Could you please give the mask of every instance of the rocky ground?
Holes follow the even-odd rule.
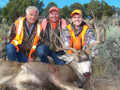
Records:
[[[120,70],[115,72],[110,72],[112,73],[108,75],[103,78],[99,78],[91,77],[89,81],[90,82],[87,82],[83,88],[86,90],[120,90]]]

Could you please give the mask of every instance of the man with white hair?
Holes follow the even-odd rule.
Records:
[[[8,60],[11,60],[21,62],[32,62],[34,61],[33,57],[34,58],[37,45],[37,44],[39,41],[41,30],[42,30],[40,24],[39,24],[37,19],[39,12],[39,10],[34,6],[30,6],[26,8],[26,16],[19,20],[16,20],[14,24],[12,26],[12,33],[9,35],[11,35],[10,42],[5,46],[5,50],[7,54],[8,58]]]

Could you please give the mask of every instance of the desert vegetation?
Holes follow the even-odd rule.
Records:
[[[83,6],[79,3],[75,3],[69,6],[65,6],[62,8],[60,8],[60,13],[61,17],[66,18],[70,21],[69,17],[72,10],[77,8],[82,9],[85,20],[85,22],[90,23],[94,31],[93,21],[90,12],[90,10],[93,10],[95,13],[95,15],[97,18],[96,22],[98,27],[100,26],[101,20],[101,16],[103,12],[105,16],[105,22],[104,26],[106,29],[106,36],[105,43],[101,45],[98,46],[99,50],[99,53],[95,58],[93,65],[93,73],[91,77],[90,76],[90,81],[86,84],[84,88],[87,90],[120,90],[120,85],[119,87],[120,81],[120,42],[120,9],[113,6],[109,6],[106,2],[102,0],[102,2],[98,2],[98,0],[90,0],[92,1],[88,4],[84,4]],[[2,47],[2,46],[5,42],[4,38],[6,34],[7,35],[10,28],[10,24],[16,19],[20,16],[22,16],[26,14],[22,11],[20,10],[25,10],[25,9],[27,5],[28,7],[29,3],[25,3],[25,0],[24,0],[24,4],[20,4],[24,6],[25,6],[24,9],[20,9],[15,12],[13,9],[15,16],[11,15],[10,16],[12,17],[7,17],[7,13],[8,15],[11,14],[7,11],[4,10],[6,10],[10,7],[10,2],[17,0],[11,0],[10,1],[4,8],[0,9],[0,53],[1,53]],[[44,10],[43,8],[44,4],[42,1],[38,3],[42,6],[40,6],[39,6],[40,11],[41,10],[40,17],[46,17],[48,13],[49,7],[53,6],[57,6],[56,4],[52,2],[48,4],[48,5]],[[103,5],[105,7],[101,8],[97,8],[101,6],[99,5]],[[36,4],[39,0],[35,0],[36,2]],[[3,10],[2,13],[4,14],[1,14],[1,10]],[[17,11],[23,12],[18,14],[19,13]],[[30,5],[35,4],[35,3],[30,4]],[[107,8],[109,8],[109,9],[108,11]],[[111,8],[113,9],[110,10],[110,8]],[[18,2],[21,3],[23,2]],[[11,13],[12,15],[12,10]],[[1,58],[1,54],[0,54],[0,55]],[[15,3],[14,5],[16,5]],[[19,1],[21,0],[18,0]],[[113,13],[110,13],[111,12]],[[41,7],[41,9],[40,8]]]
[[[120,89],[119,85],[120,83],[119,81],[120,77],[119,79],[120,71],[120,56],[119,58],[120,54],[120,16],[116,14],[113,15],[113,16],[109,18],[105,17],[105,23],[104,25],[106,29],[106,38],[105,43],[99,46],[99,55],[97,56],[96,57],[94,61],[93,68],[93,73],[91,78],[92,82],[93,80],[92,85],[88,85],[88,84],[85,86],[90,86],[86,89],[89,90],[111,90],[115,89],[113,90],[118,90]],[[102,20],[97,20],[98,27],[101,21]],[[92,21],[93,20],[89,21],[91,24],[92,26]]]

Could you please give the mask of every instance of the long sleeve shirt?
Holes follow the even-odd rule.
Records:
[[[95,39],[94,34],[92,30],[93,29],[88,28],[85,34],[85,43],[84,47],[88,46],[94,42],[95,42]],[[65,46],[69,46],[70,44],[70,42],[71,36],[67,27],[66,28],[62,30],[62,34],[63,38],[62,39]],[[75,33],[75,35],[77,38],[83,29],[83,25],[85,25],[84,21],[79,28],[79,30],[76,30],[73,24],[71,24],[72,31],[73,29]],[[91,48],[92,50],[91,49],[92,53],[90,54],[94,54],[91,56],[95,57],[93,56],[97,55],[98,51],[98,48],[96,51],[96,46],[95,46]],[[94,52],[94,50],[95,50],[95,51]]]

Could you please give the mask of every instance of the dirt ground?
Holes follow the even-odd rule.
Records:
[[[87,90],[120,90],[120,70],[113,73],[112,71],[111,74],[108,75],[103,78],[99,78],[91,77],[89,81],[85,84],[84,89]]]

